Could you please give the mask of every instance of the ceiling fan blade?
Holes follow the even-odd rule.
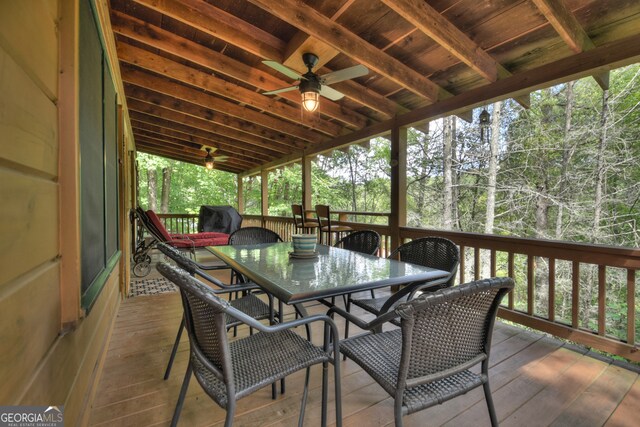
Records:
[[[320,91],[320,95],[321,95],[333,101],[335,101],[339,100],[345,96],[345,95],[338,91],[328,86],[324,85],[322,85]]]
[[[369,72],[368,68],[362,65],[358,65],[329,73],[320,77],[322,84],[331,84],[363,76],[368,74]]]
[[[225,155],[221,155],[223,156],[218,156],[214,157],[214,161],[219,162],[224,162],[228,160],[229,158],[229,156]]]
[[[294,90],[298,89],[298,86],[292,86],[284,88],[283,88],[271,91],[263,92],[264,95],[270,95],[277,94]]]
[[[275,61],[269,60],[264,60],[263,63],[264,64],[289,77],[294,80],[298,80],[302,79],[302,75],[291,69]]]

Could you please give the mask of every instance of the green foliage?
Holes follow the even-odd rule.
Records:
[[[162,168],[171,167],[171,189],[169,199],[169,212],[176,213],[198,213],[200,205],[229,205],[237,207],[237,179],[235,174],[217,170],[208,170],[201,166],[180,162],[143,153],[138,153],[139,189],[139,202],[145,209],[148,205],[148,170],[156,171],[158,178],[157,197],[159,201],[162,188]]]

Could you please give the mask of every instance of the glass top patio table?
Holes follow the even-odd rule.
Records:
[[[309,259],[298,259],[290,258],[289,253],[293,250],[290,242],[251,245],[213,246],[207,248],[231,267],[248,278],[279,299],[288,304],[294,304],[361,291],[446,277],[449,272],[422,266],[323,245],[315,246],[319,256]]]

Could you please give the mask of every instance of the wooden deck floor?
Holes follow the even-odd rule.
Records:
[[[637,373],[588,356],[564,347],[560,341],[511,326],[499,323],[494,332],[491,360],[490,379],[498,417],[502,426],[637,426],[640,422],[640,379]],[[90,410],[89,424],[96,426],[148,426],[169,424],[187,364],[188,344],[183,338],[170,380],[163,381],[163,375],[182,311],[178,293],[130,298],[121,304],[95,395]],[[349,360],[342,364],[342,379],[343,425],[348,426],[380,426],[393,425],[393,401],[372,379]],[[303,373],[298,373],[287,378],[287,392],[271,401],[270,386],[239,401],[234,426],[296,426]],[[490,425],[481,388],[436,407],[405,417],[405,426],[477,426]],[[223,425],[225,412],[211,401],[196,381],[192,379],[179,424],[185,426],[204,426]],[[304,425],[317,426],[320,419],[320,370],[316,367],[313,372]],[[321,306],[310,306],[311,313],[326,310]],[[330,405],[329,421],[335,415]]]

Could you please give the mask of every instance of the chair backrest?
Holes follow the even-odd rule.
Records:
[[[295,227],[298,228],[304,227],[304,214],[302,205],[294,204],[291,205],[294,222]]]
[[[238,230],[231,234],[229,238],[229,245],[255,244],[270,243],[277,243],[283,241],[277,233],[268,229],[260,227],[246,227]]]
[[[372,255],[376,255],[378,252],[380,244],[380,235],[376,232],[372,230],[364,230],[360,231],[356,231],[344,237],[334,245],[337,247]]]
[[[460,259],[459,249],[457,245],[451,241],[447,239],[439,237],[427,237],[414,240],[404,244],[399,247],[390,254],[388,258],[398,258],[402,261],[451,272],[445,287],[449,286],[453,286]]]
[[[398,389],[415,386],[460,372],[488,359],[492,332],[498,307],[502,298],[514,285],[512,278],[491,278],[468,283],[457,287],[442,289],[432,293],[427,293],[400,305],[394,310],[401,319],[401,327],[403,339],[398,381]]]
[[[146,214],[148,218],[151,223],[160,234],[164,242],[173,240],[160,219],[157,215],[153,210],[146,210]]]
[[[326,205],[316,205],[315,208],[318,221],[320,227],[330,227],[331,225],[330,210],[330,206]]]
[[[160,241],[167,241],[162,234],[155,226],[152,222],[147,214],[141,207],[136,207],[136,215],[140,222],[144,228],[151,236]]]
[[[185,317],[186,328],[189,336],[192,356],[198,360],[201,366],[216,372],[218,378],[223,378],[228,390],[235,390],[233,373],[226,329],[225,313],[229,306],[228,302],[217,297],[209,287],[188,275],[185,271],[164,263],[158,263],[157,268],[160,273],[179,287],[181,293]],[[218,402],[222,407],[226,406],[226,401]],[[198,366],[194,366],[195,371],[199,371]]]

